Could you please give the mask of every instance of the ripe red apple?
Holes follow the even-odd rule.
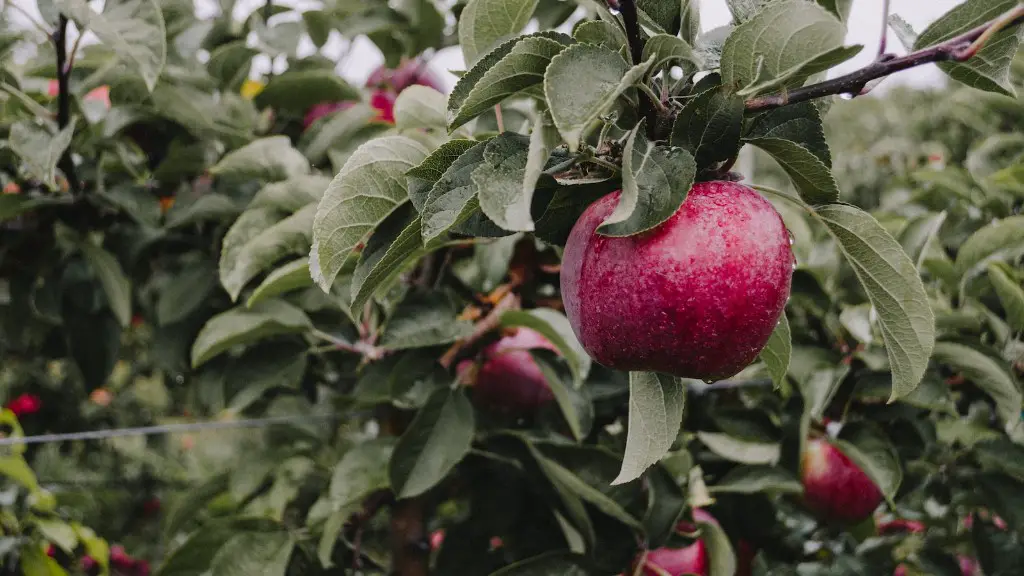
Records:
[[[824,520],[842,523],[856,523],[868,517],[876,509],[883,499],[882,493],[872,480],[843,453],[827,440],[818,438],[809,441],[802,457],[801,468],[802,483],[804,487],[804,501],[810,509]]]
[[[372,72],[365,83],[367,88],[389,90],[399,94],[406,88],[413,85],[421,85],[429,87],[443,93],[445,91],[439,78],[435,76],[429,68],[427,61],[421,58],[404,61],[397,69],[390,69],[382,65]]]
[[[567,316],[584,349],[599,363],[618,370],[656,371],[709,381],[733,376],[755,359],[774,329],[789,295],[794,260],[785,224],[773,206],[756,192],[735,182],[695,183],[679,210],[665,222],[647,232],[627,237],[608,237],[595,231],[617,206],[620,193],[615,192],[590,205],[574,226],[565,247],[562,265],[561,288]]]
[[[974,576],[977,574],[978,564],[976,560],[964,555],[958,555],[957,558],[960,569],[963,576]]]
[[[700,576],[707,576],[709,569],[709,558],[706,545],[703,540],[698,540],[688,546],[681,548],[672,548],[664,547],[653,550],[647,552],[646,556],[642,556],[643,562],[641,574],[645,576],[677,576],[693,574]],[[716,519],[702,509],[693,508],[693,520],[718,525]],[[683,520],[677,526],[677,531],[688,533],[696,531],[698,527]]]
[[[514,335],[506,336],[484,348],[482,355],[483,361],[475,375],[471,375],[474,400],[481,406],[500,412],[516,415],[528,414],[554,397],[543,374],[530,353],[529,349],[542,349],[555,350],[554,346],[538,332],[527,328],[518,328]],[[458,368],[459,373],[466,374],[470,363],[465,361]]]

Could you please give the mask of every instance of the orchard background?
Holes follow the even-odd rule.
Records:
[[[203,18],[187,0],[55,0],[28,7],[5,0],[0,19],[0,313],[0,575],[302,576],[324,574],[463,575],[1014,575],[1024,571],[1024,434],[1020,380],[1024,367],[1024,133],[1024,57],[1017,56],[1024,6],[1016,0],[968,0],[917,31],[883,2],[879,14],[899,43],[846,46],[851,0],[728,0],[732,24],[703,31],[698,3],[688,0],[516,0],[327,2],[297,9],[268,2],[239,19],[230,0]],[[386,61],[363,85],[345,81],[324,45],[372,42]],[[950,79],[931,89],[875,89],[884,78],[934,62]],[[461,50],[466,66],[450,91],[431,59],[442,49]],[[752,259],[743,241],[771,229],[780,259]],[[693,259],[659,282],[646,279],[682,253]],[[595,318],[634,322],[634,330],[589,330]],[[771,292],[779,308],[753,309],[754,287]],[[642,250],[666,235],[689,239],[661,252]],[[731,218],[700,204],[713,187]],[[785,267],[785,281],[761,282],[772,265]],[[686,367],[652,359],[662,347],[674,361],[699,358]],[[753,227],[740,203],[767,215]],[[586,274],[600,264],[613,272],[596,280]],[[718,237],[736,240],[732,247],[708,249]]]

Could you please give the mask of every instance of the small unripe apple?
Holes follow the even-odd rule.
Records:
[[[471,376],[474,399],[480,406],[514,415],[527,414],[553,399],[553,395],[541,370],[530,354],[529,349],[542,349],[555,350],[554,346],[537,331],[520,327],[514,335],[505,336],[484,348],[482,352],[482,362],[476,374]],[[468,364],[461,364],[457,370],[464,374],[469,368]]]
[[[776,326],[789,295],[794,261],[787,230],[776,209],[754,190],[736,183],[715,181],[696,183],[677,212],[656,228],[633,236],[613,237],[598,234],[597,229],[618,205],[620,192],[614,192],[588,207],[573,227],[565,247],[561,273],[561,290],[567,317],[584,348],[600,364],[623,371],[655,371],[708,381],[732,377],[755,359]]]
[[[841,451],[827,440],[818,438],[809,441],[802,457],[801,468],[801,477],[804,490],[804,500],[809,509],[826,521],[850,524],[858,522],[870,516],[883,499],[882,493],[873,481]]]

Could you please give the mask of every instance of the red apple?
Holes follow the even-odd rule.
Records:
[[[394,115],[394,105],[396,98],[392,93],[379,90],[371,94],[370,102],[371,106],[377,110],[378,114],[377,119],[383,122],[393,124],[395,120]]]
[[[109,558],[111,566],[120,570],[130,570],[134,565],[134,561],[126,552],[123,546],[118,545],[110,546]]]
[[[440,92],[444,92],[440,79],[435,76],[429,68],[427,61],[421,58],[416,58],[403,63],[396,69],[390,69],[382,65],[372,72],[365,83],[367,88],[390,90],[396,93],[400,93],[406,88],[413,85],[423,85],[434,89]]]
[[[431,550],[435,551],[439,549],[442,545],[445,538],[445,532],[442,528],[431,533],[429,538],[430,542]]]
[[[542,371],[530,354],[529,349],[542,349],[555,350],[554,346],[538,332],[527,328],[518,328],[514,335],[506,336],[484,348],[482,352],[482,364],[472,380],[473,397],[478,404],[496,411],[517,415],[527,414],[554,398]],[[461,364],[458,370],[464,374],[468,364]]]
[[[695,184],[679,210],[665,222],[647,232],[627,237],[603,236],[595,231],[617,206],[620,193],[615,192],[590,205],[574,226],[566,244],[562,263],[561,288],[567,316],[584,349],[599,363],[618,370],[655,371],[710,381],[733,376],[754,360],[773,331],[789,295],[794,260],[785,223],[772,205],[754,190],[733,182],[703,182]]]
[[[890,534],[906,532],[909,533],[921,533],[926,531],[926,526],[921,522],[913,520],[901,519],[895,519],[890,521],[879,523],[877,527],[879,534]]]
[[[977,574],[978,564],[976,560],[967,556],[962,555],[958,555],[957,560],[963,576],[974,576]]]
[[[757,553],[757,549],[745,540],[739,540],[737,547],[737,563],[736,576],[752,576],[753,572],[753,563]]]
[[[803,455],[801,465],[802,483],[804,487],[804,501],[811,510],[824,520],[842,523],[856,523],[870,516],[883,499],[882,493],[870,478],[840,450],[825,439],[814,439],[809,442]]]
[[[5,407],[12,411],[15,415],[20,417],[38,412],[42,407],[42,401],[37,395],[24,393],[11,400]]]
[[[707,576],[709,568],[709,558],[706,545],[703,540],[698,540],[688,546],[681,548],[672,548],[664,547],[649,551],[643,557],[643,562],[641,574],[645,576],[680,576],[686,574],[696,574],[700,576]],[[716,519],[702,509],[694,508],[693,517],[695,521],[718,525]],[[688,533],[695,532],[698,528],[694,524],[684,521],[677,524],[677,531]]]
[[[307,112],[303,120],[303,129],[306,130],[319,119],[333,112],[346,109],[351,107],[356,103],[353,101],[339,101],[337,102],[323,102],[313,105]]]

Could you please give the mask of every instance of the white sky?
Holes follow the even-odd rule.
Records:
[[[882,25],[882,0],[854,0],[849,25],[848,44],[864,44],[864,49],[857,57],[832,70],[831,75],[841,74],[863,66],[876,56]],[[905,19],[919,32],[961,0],[891,0],[891,10]],[[363,37],[356,39],[343,63],[339,67],[339,73],[356,84],[362,84],[373,69],[383,62],[382,56],[372,43]],[[887,86],[903,83],[926,85],[941,82],[943,76],[934,65],[927,65],[896,74],[881,85],[880,92]],[[455,47],[440,51],[431,62],[431,68],[444,79],[450,88],[457,78],[446,71],[463,69],[464,65],[460,50]],[[700,0],[702,29],[708,30],[728,23],[731,18],[725,0]],[[337,57],[348,47],[336,32],[323,49],[325,55]],[[265,0],[240,0],[234,10],[235,18],[240,19],[263,4]],[[210,15],[216,10],[216,0],[194,0],[199,16]],[[314,0],[274,0],[279,4],[305,8],[315,8],[318,3]],[[17,4],[34,14],[38,15],[35,0],[4,0]],[[901,52],[902,47],[890,30],[887,43],[890,51]],[[265,58],[255,63],[254,75],[265,72],[270,62]],[[316,49],[307,39],[299,48],[307,55]],[[13,21],[25,20],[12,9],[9,14]]]

